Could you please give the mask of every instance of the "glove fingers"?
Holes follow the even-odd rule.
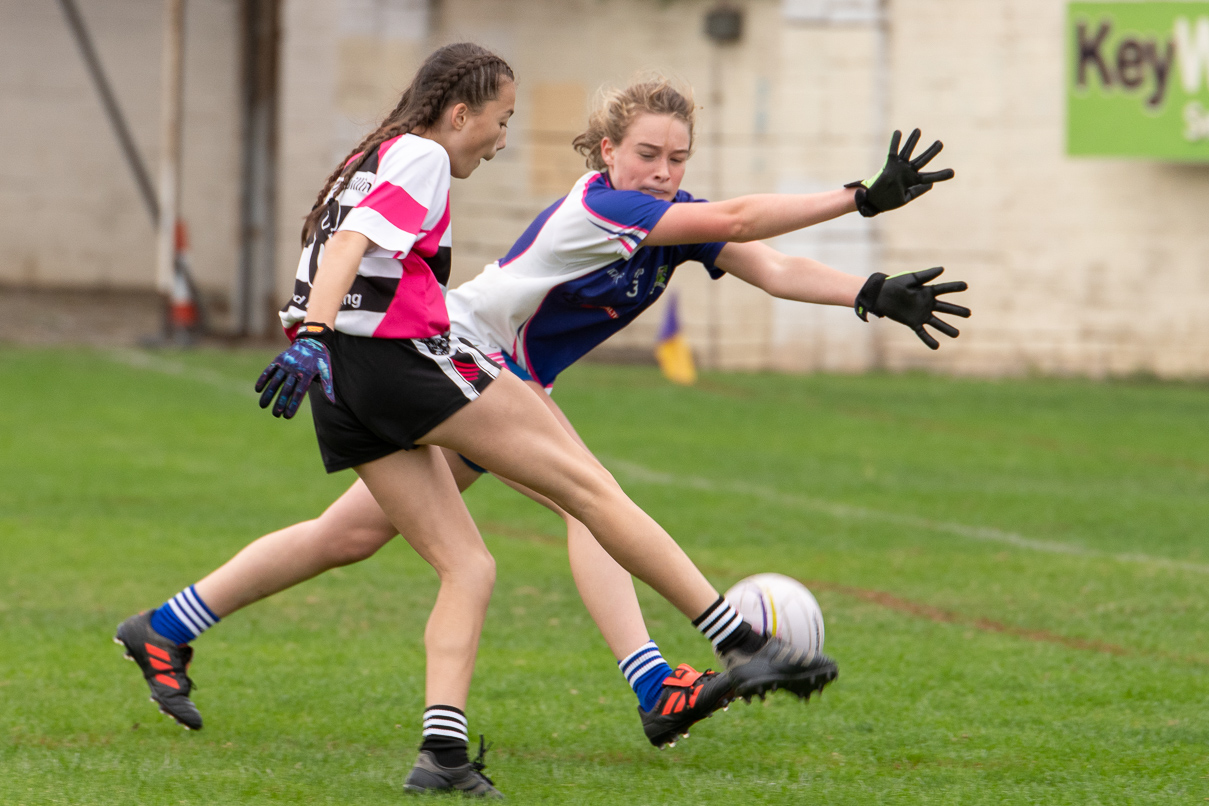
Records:
[[[940,171],[919,173],[919,178],[920,182],[930,184],[941,181],[947,181],[955,176],[953,169],[944,169]]]
[[[946,322],[933,316],[925,323],[951,338],[957,338],[959,335],[959,330]]]
[[[965,318],[968,318],[971,314],[970,309],[965,307],[956,305],[939,300],[934,303],[933,311],[940,313],[954,315]]]
[[[935,296],[950,293],[962,292],[968,289],[968,285],[963,281],[957,281],[944,283],[934,285],[930,287]]]
[[[944,272],[943,267],[935,267],[913,273],[913,277],[921,284],[927,283],[939,276]],[[933,285],[932,290],[936,289]]]
[[[279,369],[280,365],[275,359],[265,369],[255,383],[254,388],[256,392],[261,392],[265,387],[272,375]]]
[[[893,133],[889,149],[889,155],[892,157],[897,155],[901,138],[901,131],[896,129]]]
[[[917,335],[931,350],[936,350],[940,347],[939,342],[926,331],[922,325],[912,328]]]
[[[910,161],[911,166],[917,170],[923,167],[943,149],[943,144],[938,140],[933,142],[924,152]]]
[[[319,375],[324,393],[329,402],[335,404],[334,389],[330,365],[326,360],[319,363]]]
[[[297,412],[305,395],[308,384],[300,383],[290,398],[283,414],[283,419],[291,419]]]
[[[259,400],[259,404],[261,408],[268,408],[286,376],[285,370],[278,365],[272,364],[266,371],[266,375],[270,369],[275,370],[273,375],[264,385],[263,392]],[[258,390],[260,385],[261,381],[258,381]],[[261,380],[265,379],[263,374]]]
[[[902,160],[910,161],[913,150],[920,138],[921,134],[920,129],[916,128],[909,135],[899,155]]]
[[[295,374],[291,374],[285,381],[280,390],[280,392],[272,409],[273,416],[277,417],[281,417],[288,405],[291,396],[299,384],[300,378]]]

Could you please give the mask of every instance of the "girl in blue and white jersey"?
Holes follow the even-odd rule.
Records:
[[[940,149],[939,142],[912,160],[916,131],[899,154],[897,132],[886,164],[871,180],[820,194],[747,196],[723,202],[701,203],[679,188],[692,149],[694,106],[690,97],[664,81],[642,82],[606,96],[575,144],[593,169],[578,180],[568,194],[539,215],[507,254],[447,297],[452,336],[479,345],[525,382],[574,439],[584,444],[547,392],[560,372],[630,322],[662,294],[679,264],[697,260],[716,278],[727,272],[778,297],[822,304],[854,306],[859,316],[884,315],[911,326],[930,347],[937,345],[923,323],[954,337],[958,331],[934,317],[935,312],[966,316],[966,309],[936,300],[936,295],[965,289],[964,283],[925,285],[939,270],[888,278],[880,274],[860,279],[806,258],[785,256],[759,241],[856,211],[868,216],[903,205],[953,173],[919,171]],[[501,476],[501,480],[553,509],[566,520],[572,572],[582,597],[639,700],[639,712],[647,736],[656,746],[668,743],[726,701],[727,680],[683,665],[673,672],[646,631],[629,573],[605,550],[586,526],[545,497]],[[173,598],[202,599],[215,619],[334,567],[366,559],[397,533],[360,479],[320,517],[259,538],[222,567]],[[473,483],[482,469],[447,449],[444,455],[461,490]],[[694,622],[709,635],[719,614],[710,608]],[[814,684],[818,689],[835,675],[833,668]]]

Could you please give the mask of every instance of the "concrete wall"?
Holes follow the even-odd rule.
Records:
[[[0,217],[0,284],[38,288],[79,287],[147,289],[154,283],[155,239],[152,225],[57,3],[0,0],[0,144],[0,199],[6,214]],[[238,243],[238,6],[236,0],[209,0],[188,4],[186,24],[185,115],[182,210],[192,232],[192,264],[200,285],[224,293],[234,281]],[[141,0],[80,0],[79,6],[153,177],[158,156],[162,5]]]
[[[885,218],[886,271],[942,264],[971,282],[970,306],[977,310],[961,338],[935,356],[922,355],[901,332],[887,335],[885,361],[893,368],[924,366],[964,373],[1056,372],[1093,375],[1150,372],[1165,376],[1209,376],[1209,226],[1209,167],[1064,156],[1064,3],[1053,0],[932,0],[891,4],[890,119],[941,134],[948,144],[943,159],[959,172],[953,188],[938,189],[919,206]]]
[[[956,168],[959,177],[909,207],[871,220],[853,216],[776,240],[775,246],[862,275],[946,265],[949,276],[972,283],[964,301],[976,310],[960,339],[933,353],[893,322],[860,323],[850,311],[775,301],[730,277],[711,283],[697,266],[685,265],[675,277],[687,333],[702,363],[724,367],[856,371],[876,367],[988,374],[1020,372],[1209,376],[1209,230],[1200,221],[1209,204],[1209,166],[1070,158],[1064,155],[1063,0],[736,0],[746,15],[743,41],[718,48],[702,32],[710,0],[288,0],[283,7],[278,288],[284,300],[297,262],[298,230],[323,178],[357,139],[391,108],[425,54],[439,44],[469,38],[495,49],[512,63],[519,77],[518,109],[505,152],[453,188],[455,284],[502,254],[535,214],[563,192],[584,169],[569,146],[599,85],[626,82],[646,70],[661,70],[694,85],[699,111],[697,148],[685,181],[686,190],[715,199],[755,192],[813,192],[868,175],[880,164],[891,129],[918,127],[947,143],[935,166]],[[0,0],[6,24],[0,28],[0,139],[0,193],[14,214],[0,218],[0,284],[149,286],[153,274],[151,230],[55,4]],[[238,108],[236,0],[190,2],[184,209],[194,230],[194,265],[203,284],[218,290],[231,286],[236,259]],[[81,0],[148,159],[156,157],[160,19],[142,0]],[[659,305],[612,341],[614,347],[648,350],[663,309]]]

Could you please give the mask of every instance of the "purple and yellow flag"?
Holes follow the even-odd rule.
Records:
[[[690,346],[682,334],[678,316],[677,297],[674,293],[669,295],[668,303],[665,310],[665,316],[658,335],[655,353],[657,361],[665,377],[675,383],[683,385],[693,385],[697,377]]]

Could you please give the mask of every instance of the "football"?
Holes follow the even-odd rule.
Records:
[[[795,647],[807,651],[811,656],[822,651],[824,640],[824,620],[816,599],[804,585],[793,578],[777,573],[764,573],[748,577],[738,582],[726,592],[725,597],[754,629],[766,635],[773,635]]]

